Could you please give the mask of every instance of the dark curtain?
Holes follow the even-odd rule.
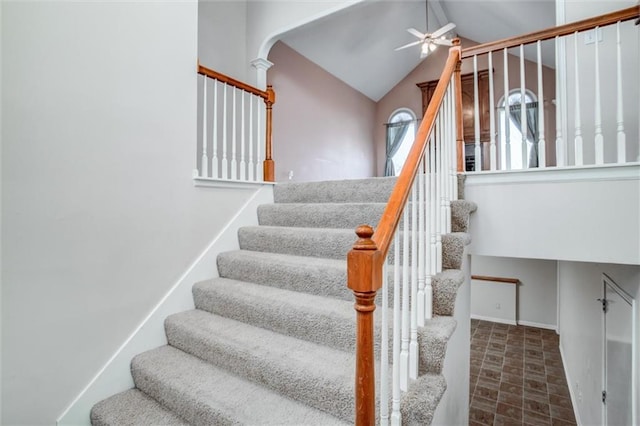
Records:
[[[525,103],[525,108],[527,124],[527,132],[526,139],[531,142],[528,164],[528,168],[533,168],[538,167],[538,102],[531,102],[526,104]],[[510,114],[509,116],[519,130],[521,127],[521,104],[517,104],[509,107]]]
[[[397,123],[387,124],[386,156],[385,172],[385,176],[395,176],[395,171],[392,159],[398,150],[411,122],[401,122]]]

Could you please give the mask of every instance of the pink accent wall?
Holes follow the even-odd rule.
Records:
[[[276,94],[276,102],[273,108],[273,156],[276,167],[276,181],[288,181],[289,172],[293,171],[293,181],[311,181],[354,178],[363,178],[375,176],[376,154],[373,130],[376,116],[376,103],[319,67],[283,43],[279,42],[272,47],[268,59],[275,64],[268,72],[268,84],[272,84]]]
[[[384,175],[386,134],[384,125],[396,109],[403,107],[411,109],[419,119],[422,115],[422,105],[421,90],[415,85],[419,83],[439,79],[448,55],[448,49],[440,47],[422,62],[380,100],[377,105],[374,131],[375,135],[377,159],[376,171],[378,176]],[[550,101],[555,98],[555,70],[543,66],[543,81],[545,105],[545,123],[546,157],[547,165],[555,165],[555,107]],[[493,59],[494,77],[494,99],[496,108],[504,93],[504,84],[503,53],[494,53]],[[537,63],[525,61],[525,86],[538,97],[537,80]],[[520,58],[509,54],[509,86],[511,90],[520,87]],[[473,72],[473,59],[465,59],[462,65],[462,74]],[[478,70],[488,69],[488,55],[478,56]],[[461,39],[462,47],[468,47],[478,44],[470,40]],[[488,145],[484,156],[487,160],[482,169],[488,168]],[[497,113],[496,115],[496,133],[497,131]],[[420,53],[416,47],[416,55]]]

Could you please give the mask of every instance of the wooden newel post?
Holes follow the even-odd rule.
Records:
[[[266,134],[265,159],[263,164],[264,176],[263,174],[264,181],[271,182],[275,182],[275,165],[272,156],[272,107],[275,102],[275,93],[271,85],[268,85],[266,91],[268,96],[265,98],[266,110]]]
[[[455,90],[455,103],[456,125],[457,169],[458,173],[465,172],[465,155],[464,134],[463,123],[462,100],[461,75],[461,60],[459,59],[454,72]],[[460,39],[457,38],[453,40],[454,48],[461,49],[460,43]]]
[[[354,292],[357,327],[356,352],[355,401],[355,425],[360,426],[375,425],[375,372],[373,320],[376,293],[382,282],[382,267],[381,254],[372,238],[374,232],[373,228],[367,225],[361,225],[355,230],[359,238],[347,256],[348,272],[347,271],[348,287]]]

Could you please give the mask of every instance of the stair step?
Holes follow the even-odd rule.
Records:
[[[229,424],[266,425],[338,425],[344,423],[332,416],[280,395],[268,389],[224,371],[203,360],[170,346],[164,346],[136,356],[132,362],[132,374],[137,387],[185,419],[188,423],[196,425]]]
[[[464,275],[461,270],[453,269],[445,270],[435,276],[432,282],[433,292],[433,311],[434,315],[447,316],[453,316],[454,308],[457,295],[457,290],[464,281]]]
[[[378,223],[386,205],[385,203],[303,203],[277,203],[258,206],[258,220],[260,225],[271,226],[303,227],[312,228],[338,228],[354,230],[358,226],[362,224],[368,224],[375,227]]]
[[[220,277],[259,284],[340,299],[352,301],[354,297],[346,284],[346,260],[328,259],[240,250],[221,253],[217,259],[218,269]]]
[[[126,391],[112,396],[98,403],[92,408],[90,417],[92,426],[153,426],[157,425],[176,426],[188,426],[189,424],[179,417],[139,390],[137,389],[131,389]]]
[[[464,232],[451,232],[453,233],[446,234],[442,236],[442,249],[443,269],[460,269],[465,248],[471,241],[471,235]]]
[[[274,201],[277,203],[330,203],[379,202],[386,203],[389,197],[397,179],[396,177],[387,177],[383,178],[374,178],[350,180],[340,180],[316,182],[306,182],[280,183],[274,187]]]
[[[308,342],[199,310],[193,310],[169,316],[165,323],[166,334],[170,345],[205,360],[220,368],[235,372],[247,380],[251,380],[280,394],[335,416],[345,421],[352,421],[354,411],[353,386],[355,358],[353,354]]]
[[[477,210],[477,206],[474,202],[463,200],[455,200],[451,202],[451,214],[452,232],[468,232],[469,226],[470,215]]]
[[[355,350],[356,324],[354,320],[353,302],[334,299],[271,287],[221,278],[196,283],[193,288],[194,299],[196,308],[218,315],[307,341],[337,349],[351,352]],[[418,330],[418,338],[420,349],[420,373],[440,373],[448,340],[456,327],[456,321],[450,317],[434,317]],[[381,319],[380,315],[375,315],[375,334],[379,335]],[[380,339],[375,339],[375,351],[379,352]],[[393,310],[389,310],[391,320],[388,327],[392,327]],[[389,334],[390,343],[393,333]]]
[[[427,375],[420,377],[410,386],[407,392],[402,395],[401,406],[402,423],[409,425],[430,425],[435,411],[446,389],[446,382],[443,376],[436,375],[436,376]]]
[[[262,226],[242,227],[238,233],[240,248],[245,250],[286,254],[344,260],[357,238],[353,229],[330,229]]]

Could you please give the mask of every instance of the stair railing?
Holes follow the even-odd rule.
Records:
[[[202,134],[197,153],[197,167],[194,171],[195,178],[248,182],[259,181],[273,182],[275,178],[275,166],[272,157],[272,107],[275,102],[275,92],[270,84],[264,91],[198,64],[198,74],[202,76],[202,121],[200,122]]]
[[[640,8],[636,6],[576,22],[506,39],[478,45],[462,49],[462,62],[473,70],[474,79],[473,96],[473,123],[467,123],[467,128],[473,128],[472,136],[468,135],[467,171],[502,170],[542,168],[554,165],[561,167],[575,167],[640,161],[640,157],[627,158],[627,153],[635,151],[627,146],[624,117],[624,96],[631,97],[633,92],[622,89],[627,84],[637,84],[637,75],[624,75],[623,65],[622,32],[637,38],[637,31],[629,21],[640,16]],[[612,41],[610,48],[615,51],[615,60],[605,57],[601,43],[603,37]],[[478,81],[479,70],[490,70],[487,81]],[[612,111],[609,121],[603,111]],[[556,73],[554,77],[551,62],[555,62]],[[612,75],[603,77],[603,70]],[[632,139],[637,139],[637,133],[633,133]]]
[[[348,255],[348,287],[354,292],[357,317],[357,336],[355,389],[356,425],[373,425],[376,419],[375,404],[374,328],[373,313],[376,308],[375,301],[378,290],[382,289],[381,309],[382,313],[380,352],[380,423],[401,424],[400,400],[402,391],[407,390],[411,381],[419,376],[417,331],[431,316],[432,297],[431,277],[442,271],[442,235],[451,231],[450,202],[457,199],[457,165],[461,157],[456,149],[461,138],[456,128],[461,120],[460,95],[454,88],[460,86],[460,42],[456,39],[450,51],[445,67],[415,138],[414,142],[376,230],[368,225],[360,225],[355,232],[359,238]],[[389,309],[389,283],[393,284],[393,311]],[[390,313],[394,313],[392,338],[388,336]],[[391,363],[389,359],[389,339],[393,346]],[[389,365],[393,371],[389,378]],[[393,266],[393,276],[388,275]]]

